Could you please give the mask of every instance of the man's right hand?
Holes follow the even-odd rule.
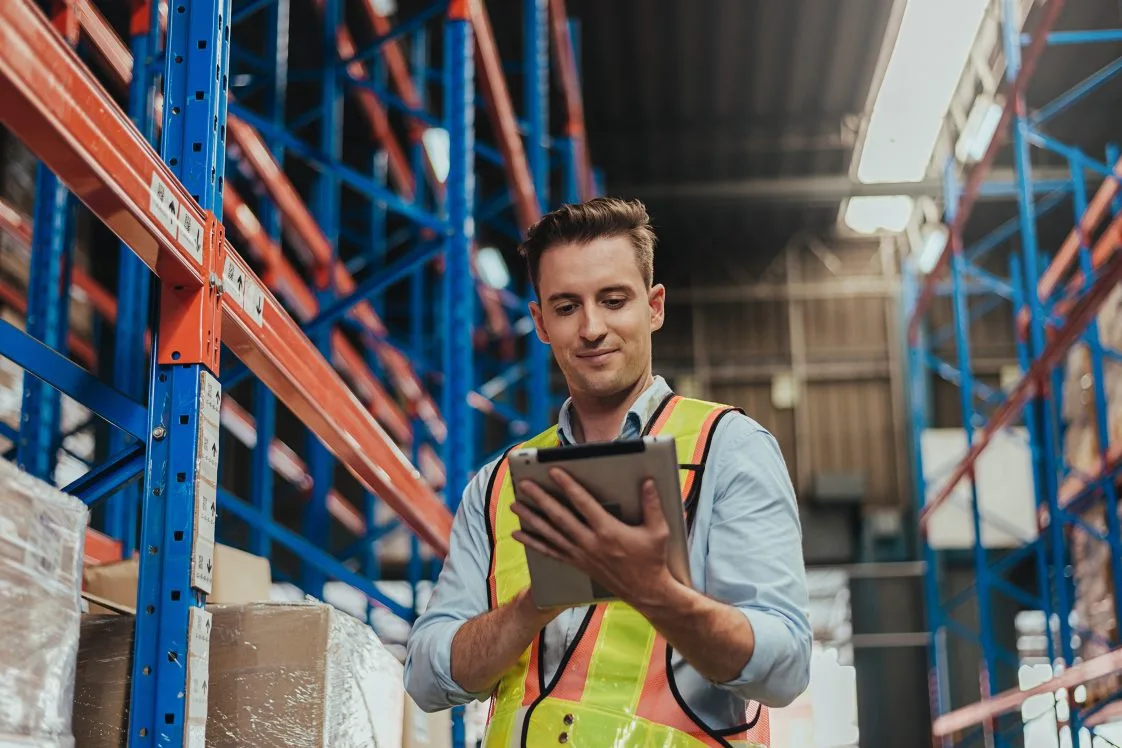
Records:
[[[563,608],[540,609],[535,605],[528,587],[504,605],[474,618],[460,627],[452,641],[451,662],[451,676],[463,690],[475,694],[483,694],[492,690],[505,672],[515,665],[518,659],[544,627],[561,613]]]

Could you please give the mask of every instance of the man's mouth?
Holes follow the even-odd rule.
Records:
[[[578,358],[586,362],[595,364],[605,361],[611,354],[615,353],[619,349],[606,349],[601,350],[576,354]]]

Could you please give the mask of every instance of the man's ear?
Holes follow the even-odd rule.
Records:
[[[537,336],[542,343],[549,345],[550,343],[549,336],[545,328],[543,314],[541,307],[537,302],[531,301],[529,304],[530,313],[534,323]]]
[[[665,287],[661,284],[655,284],[649,291],[648,296],[648,300],[651,311],[651,324],[652,332],[661,329],[664,323],[665,317],[665,300],[666,292]]]

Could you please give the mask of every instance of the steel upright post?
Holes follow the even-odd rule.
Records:
[[[321,78],[320,133],[319,150],[335,162],[340,160],[342,141],[342,89],[337,66],[336,38],[339,27],[342,22],[343,3],[339,0],[323,0],[321,51],[324,57]],[[308,463],[313,482],[312,494],[304,513],[304,531],[307,538],[321,548],[329,547],[330,531],[327,496],[334,481],[334,459],[314,434],[308,434]],[[332,252],[329,262],[316,269],[316,282],[321,308],[327,308],[334,299],[332,278],[327,269],[334,265],[338,249],[340,216],[339,212],[340,186],[333,169],[323,168],[315,181],[313,211]],[[325,579],[321,572],[306,563],[303,576],[303,591],[321,598]],[[331,356],[331,334],[329,329],[313,334],[312,339],[326,358]]]
[[[224,168],[230,0],[181,0],[169,4],[161,156],[207,217],[201,226],[156,174],[152,175],[150,197],[153,212],[166,217],[171,234],[203,267],[204,283],[181,281],[170,271],[161,278],[159,320],[149,397],[147,455],[143,500],[139,581],[129,717],[129,746],[201,746],[205,743],[210,617],[203,605],[210,590],[216,509],[219,418],[222,394],[217,376],[221,343],[221,284],[225,247],[221,223]]]
[[[69,293],[74,237],[73,202],[70,193],[62,183],[42,162],[36,168],[36,190],[31,241],[26,320],[26,333],[61,353],[66,354],[69,326]],[[52,484],[60,445],[61,397],[58,390],[27,371],[23,379],[22,399],[17,462],[22,469]],[[52,22],[72,46],[77,43],[77,19],[67,3],[55,2],[52,8]]]
[[[274,477],[269,461],[271,444],[275,435],[276,409],[276,396],[264,383],[256,381],[253,390],[253,408],[257,437],[252,458],[250,496],[252,503],[264,517],[272,518],[272,501],[274,490]],[[272,66],[272,78],[265,94],[265,114],[277,128],[284,127],[287,92],[290,0],[272,0],[266,9],[266,19],[265,61]],[[259,201],[258,214],[262,227],[275,246],[281,246],[281,213],[270,199]],[[250,550],[258,555],[271,556],[272,541],[270,535],[257,527],[250,527]],[[264,140],[278,166],[284,167],[284,146],[280,140],[265,134]]]
[[[1042,492],[1048,507],[1048,542],[1051,559],[1051,578],[1058,621],[1063,668],[1071,667],[1074,660],[1070,616],[1072,609],[1066,566],[1064,524],[1058,502],[1058,484],[1054,413],[1049,402],[1038,397],[1026,406],[1038,413],[1037,432],[1040,438],[1041,458],[1044,469],[1041,484],[1037,486],[1037,493]],[[1029,129],[1024,98],[1022,92],[1014,104],[1014,118],[1011,124],[1015,174],[1018,187],[1018,206],[1025,294],[1030,312],[1029,347],[1030,359],[1036,359],[1045,349],[1045,311],[1038,289],[1040,275],[1035,206],[1033,198],[1031,157],[1028,136]],[[1015,81],[1021,70],[1021,52],[1015,1],[1002,0],[1002,24],[1007,81]],[[1072,748],[1079,748],[1081,720],[1077,710],[1072,710],[1070,723]]]
[[[472,412],[467,399],[472,389],[473,355],[474,290],[470,265],[471,248],[474,239],[473,202],[475,185],[474,170],[474,113],[473,34],[467,0],[452,0],[444,33],[445,96],[444,113],[450,144],[450,164],[446,194],[448,219],[452,232],[446,243],[443,289],[445,319],[443,368],[445,373],[443,409],[448,423],[448,433],[445,442],[446,500],[452,510],[458,505],[474,464],[472,437]]]
[[[150,271],[126,244],[120,243],[118,253],[117,316],[114,341],[113,382],[117,390],[139,401],[145,397],[148,375],[146,341],[150,311],[152,279]],[[158,29],[158,4],[147,0],[133,0],[130,26],[132,59],[132,76],[129,86],[128,114],[137,128],[149,142],[153,142],[155,133],[153,94],[152,58],[158,49],[159,37],[152,29]],[[109,535],[121,541],[127,557],[137,546],[137,522],[140,505],[141,485],[130,485],[108,499],[106,507],[106,530]],[[118,430],[112,430],[109,437],[109,454],[117,454],[128,446],[129,438]]]
[[[61,353],[65,353],[69,326],[69,282],[73,251],[73,225],[70,193],[50,170],[40,163],[36,170],[36,189],[28,287],[26,326],[28,334]],[[60,439],[61,398],[57,390],[28,371],[23,378],[22,407],[17,457],[19,466],[27,472],[53,484]]]
[[[947,680],[943,676],[946,659],[946,628],[942,618],[938,580],[938,556],[924,534],[919,539],[922,559],[925,563],[924,582],[925,611],[930,635],[928,646],[928,686],[932,718],[944,713],[950,705]],[[908,374],[910,378],[910,388],[912,472],[917,514],[922,508],[926,494],[926,485],[922,452],[922,436],[927,427],[926,401],[928,397],[924,349],[927,344],[927,336],[921,333],[914,342],[908,341],[905,334],[904,340],[908,353]],[[914,265],[906,262],[903,267],[902,290],[902,305],[905,310],[905,322],[914,305],[916,282]],[[948,748],[951,742],[947,738],[941,742],[943,748]]]
[[[550,164],[548,140],[549,130],[549,15],[548,0],[524,0],[524,60],[523,69],[527,157],[540,210],[543,214],[549,211]],[[550,349],[534,335],[526,336],[530,371],[527,381],[529,392],[529,425],[531,433],[539,433],[548,427],[552,410],[550,391]],[[518,227],[524,232],[529,227]]]

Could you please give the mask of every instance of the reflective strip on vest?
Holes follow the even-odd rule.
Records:
[[[600,747],[690,748],[696,746],[768,746],[768,710],[753,702],[746,707],[746,727],[734,733],[710,731],[680,701],[667,668],[670,647],[645,618],[627,604],[618,601],[591,606],[552,683],[545,685],[540,663],[543,635],[539,636],[500,681],[495,691],[484,746],[488,748],[541,745],[555,742]],[[524,547],[511,536],[520,524],[513,512],[514,492],[505,457],[496,467],[488,492],[488,517],[492,552],[488,583],[489,604],[492,608],[506,603],[530,584]],[[675,436],[683,500],[688,503],[699,486],[711,434],[722,415],[734,409],[726,406],[672,395],[655,415],[646,433]],[[522,444],[519,448],[548,448],[560,444],[556,426]]]

